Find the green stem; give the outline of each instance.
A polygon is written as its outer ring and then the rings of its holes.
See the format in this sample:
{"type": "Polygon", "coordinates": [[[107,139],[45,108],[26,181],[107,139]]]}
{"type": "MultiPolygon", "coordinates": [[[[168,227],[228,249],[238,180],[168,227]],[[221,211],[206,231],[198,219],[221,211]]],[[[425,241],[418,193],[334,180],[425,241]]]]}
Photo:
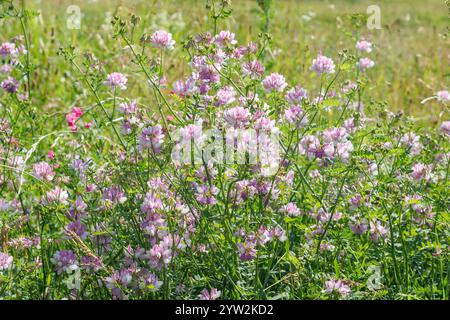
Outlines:
{"type": "Polygon", "coordinates": [[[123,148],[127,151],[127,149],[126,145],[114,124],[112,117],[109,115],[104,106],[102,101],[98,95],[97,91],[95,89],[91,83],[87,78],[84,73],[78,65],[72,58],[70,61],[74,67],[78,70],[78,72],[82,75],[83,79],[90,89],[96,99],[97,103],[101,108],[103,112],[110,122],[113,129],[121,144],[123,148]]]}

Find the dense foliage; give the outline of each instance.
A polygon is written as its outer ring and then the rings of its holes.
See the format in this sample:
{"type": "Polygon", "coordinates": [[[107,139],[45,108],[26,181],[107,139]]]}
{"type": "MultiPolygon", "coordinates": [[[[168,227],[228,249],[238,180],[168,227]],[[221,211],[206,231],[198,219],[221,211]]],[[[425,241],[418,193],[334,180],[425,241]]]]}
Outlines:
{"type": "MultiPolygon", "coordinates": [[[[42,118],[34,99],[33,73],[37,73],[39,56],[31,56],[27,25],[32,13],[7,5],[2,16],[23,26],[24,36],[1,35],[0,151],[0,297],[7,299],[308,299],[449,299],[450,199],[450,141],[449,92],[444,88],[423,103],[440,105],[443,116],[438,130],[420,126],[367,95],[368,74],[383,66],[383,61],[372,61],[377,45],[361,32],[355,32],[347,49],[340,52],[314,52],[305,72],[313,74],[316,83],[292,83],[280,73],[266,71],[264,57],[270,38],[266,33],[254,42],[241,43],[232,30],[216,30],[186,37],[182,43],[176,42],[168,31],[160,30],[138,36],[133,33],[140,20],[138,16],[112,18],[112,37],[124,48],[120,53],[128,64],[110,64],[74,47],[61,47],[57,59],[65,61],[67,90],[89,95],[89,104],[66,106],[67,113],[42,118]],[[130,84],[145,81],[154,98],[150,105],[145,99],[127,94],[130,84]],[[171,63],[186,65],[186,77],[169,82],[171,63]],[[169,63],[165,58],[177,45],[184,53],[169,63]],[[46,132],[49,122],[60,129],[46,132]]],[[[215,22],[231,15],[225,1],[222,6],[211,8],[215,22]]]]}

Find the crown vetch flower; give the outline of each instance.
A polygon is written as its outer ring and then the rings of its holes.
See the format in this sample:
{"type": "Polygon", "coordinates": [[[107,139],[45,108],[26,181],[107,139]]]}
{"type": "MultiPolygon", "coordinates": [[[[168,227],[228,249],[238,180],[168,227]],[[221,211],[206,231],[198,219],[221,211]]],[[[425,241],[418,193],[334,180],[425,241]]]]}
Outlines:
{"type": "Polygon", "coordinates": [[[52,167],[46,162],[40,162],[33,165],[33,172],[34,176],[38,178],[43,180],[52,181],[55,175],[55,172],[54,172],[52,167]]]}
{"type": "Polygon", "coordinates": [[[285,111],[285,117],[288,122],[292,124],[297,124],[301,126],[302,127],[307,124],[308,120],[308,118],[304,111],[300,106],[294,105],[287,109],[285,111]]]}
{"type": "Polygon", "coordinates": [[[342,296],[344,296],[348,295],[351,291],[350,287],[343,282],[342,280],[331,279],[325,282],[325,287],[324,292],[328,293],[330,294],[335,292],[342,296]]]}
{"type": "Polygon", "coordinates": [[[12,94],[17,92],[19,87],[19,82],[14,78],[10,76],[9,77],[1,82],[0,86],[7,92],[12,94]]]}
{"type": "Polygon", "coordinates": [[[371,68],[375,65],[374,60],[373,62],[370,58],[364,57],[359,60],[358,65],[359,68],[364,71],[365,70],[371,68]]]}
{"type": "Polygon", "coordinates": [[[163,129],[161,125],[154,126],[149,126],[144,128],[141,133],[138,144],[141,151],[149,149],[150,150],[157,154],[161,153],[163,141],[165,136],[163,129]]]}
{"type": "Polygon", "coordinates": [[[251,61],[243,64],[242,67],[242,71],[243,75],[252,79],[256,79],[260,78],[263,74],[264,72],[264,68],[262,64],[257,60],[253,60],[251,61]]]}
{"type": "Polygon", "coordinates": [[[51,260],[55,265],[55,271],[59,274],[60,274],[66,271],[70,271],[75,270],[78,268],[77,264],[76,257],[72,250],[62,250],[56,252],[51,259],[51,260]]]}
{"type": "Polygon", "coordinates": [[[215,44],[219,47],[224,47],[237,44],[237,42],[235,39],[235,34],[229,31],[230,30],[225,30],[223,31],[219,31],[221,32],[217,35],[216,36],[214,40],[215,44]]]}
{"type": "Polygon", "coordinates": [[[388,234],[388,229],[378,220],[372,220],[369,225],[370,227],[370,237],[373,242],[378,242],[380,238],[385,239],[388,234]]]}
{"type": "Polygon", "coordinates": [[[335,65],[332,59],[327,57],[320,54],[313,60],[312,64],[311,69],[317,73],[318,75],[325,74],[331,74],[335,73],[335,65]]]}
{"type": "Polygon", "coordinates": [[[11,267],[13,261],[13,257],[8,255],[8,254],[1,252],[0,253],[0,271],[8,269],[11,267]]]}
{"type": "Polygon", "coordinates": [[[293,88],[290,89],[287,93],[285,97],[288,102],[292,105],[299,104],[301,103],[303,99],[307,99],[308,95],[307,90],[303,88],[299,85],[298,85],[293,88]]]}
{"type": "Polygon", "coordinates": [[[172,34],[167,32],[163,30],[159,30],[155,32],[151,36],[150,40],[152,44],[155,48],[159,48],[164,49],[171,50],[173,49],[176,42],[172,38],[172,34]]]}
{"type": "Polygon", "coordinates": [[[450,92],[447,90],[441,90],[436,93],[437,100],[441,102],[449,102],[450,100],[450,92]]]}
{"type": "Polygon", "coordinates": [[[6,75],[10,74],[11,73],[13,69],[11,65],[9,64],[5,64],[0,68],[0,72],[6,75]]]}
{"type": "Polygon", "coordinates": [[[283,75],[276,73],[272,73],[265,78],[262,83],[266,91],[269,92],[276,91],[281,92],[286,88],[287,84],[283,75]]]}
{"type": "Polygon", "coordinates": [[[243,107],[239,106],[238,107],[230,108],[225,111],[223,116],[225,121],[231,126],[237,128],[243,127],[248,124],[250,118],[250,114],[249,110],[243,107]]]}
{"type": "Polygon", "coordinates": [[[289,216],[291,216],[295,217],[300,215],[301,213],[300,209],[299,209],[295,203],[290,202],[281,208],[281,211],[289,216]]]}
{"type": "Polygon", "coordinates": [[[118,88],[124,91],[127,87],[126,86],[128,80],[126,76],[121,73],[117,72],[112,72],[114,73],[109,74],[106,79],[105,81],[105,85],[109,87],[114,90],[114,89],[118,88]]]}
{"type": "Polygon", "coordinates": [[[440,130],[441,128],[441,132],[449,136],[450,136],[450,121],[444,121],[441,125],[440,130]]]}
{"type": "Polygon", "coordinates": [[[17,49],[15,44],[11,42],[5,42],[0,45],[0,55],[4,58],[9,57],[7,56],[16,57],[18,54],[18,49],[17,49]]]}
{"type": "Polygon", "coordinates": [[[353,233],[360,235],[365,234],[368,230],[368,228],[367,221],[356,217],[354,217],[350,219],[349,226],[353,233]]]}
{"type": "Polygon", "coordinates": [[[413,165],[411,175],[414,180],[418,181],[424,179],[428,180],[431,176],[431,166],[423,164],[424,163],[417,163],[413,165]]]}
{"type": "Polygon", "coordinates": [[[57,203],[64,204],[64,205],[68,204],[67,199],[68,201],[68,195],[67,191],[62,189],[58,186],[55,187],[55,188],[47,192],[43,200],[44,203],[57,203]]]}
{"type": "Polygon", "coordinates": [[[218,289],[214,288],[212,288],[209,292],[207,288],[204,288],[199,295],[199,299],[202,300],[215,300],[220,297],[221,293],[218,289]]]}
{"type": "Polygon", "coordinates": [[[236,94],[235,89],[229,86],[226,86],[226,87],[219,89],[216,95],[216,104],[217,106],[221,106],[229,104],[235,101],[236,100],[235,96],[236,94]]]}
{"type": "Polygon", "coordinates": [[[357,42],[355,48],[356,46],[356,49],[362,52],[370,53],[372,50],[372,43],[368,42],[370,41],[363,40],[361,40],[357,42]]]}
{"type": "Polygon", "coordinates": [[[120,186],[114,185],[112,186],[104,189],[102,193],[102,197],[104,201],[114,204],[119,204],[124,203],[127,199],[125,193],[120,186]]]}
{"type": "Polygon", "coordinates": [[[69,223],[66,227],[66,232],[70,237],[72,232],[73,233],[76,234],[79,238],[84,239],[82,240],[86,239],[89,234],[89,232],[87,232],[87,226],[80,221],[81,220],[77,220],[69,223]]]}
{"type": "Polygon", "coordinates": [[[243,243],[237,243],[238,252],[242,261],[248,261],[252,260],[257,256],[256,243],[255,241],[247,240],[243,243]]]}

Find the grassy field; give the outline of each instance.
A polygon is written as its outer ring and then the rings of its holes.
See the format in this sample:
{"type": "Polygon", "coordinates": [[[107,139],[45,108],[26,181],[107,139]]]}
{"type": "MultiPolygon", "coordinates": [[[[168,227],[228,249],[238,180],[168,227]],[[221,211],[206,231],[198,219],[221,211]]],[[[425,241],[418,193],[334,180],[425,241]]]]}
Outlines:
{"type": "MultiPolygon", "coordinates": [[[[375,45],[374,59],[378,66],[370,75],[370,87],[366,90],[375,99],[384,100],[392,111],[403,111],[427,121],[435,122],[439,116],[439,108],[434,104],[422,105],[419,101],[448,86],[450,55],[448,33],[448,9],[444,1],[437,0],[423,1],[419,0],[377,1],[381,11],[382,30],[369,30],[365,26],[356,31],[351,22],[351,15],[357,13],[364,14],[371,1],[310,1],[278,0],[273,2],[269,16],[268,32],[272,35],[271,53],[265,57],[269,71],[278,71],[287,76],[291,83],[309,84],[313,79],[308,70],[310,61],[315,52],[320,51],[335,57],[340,50],[351,48],[357,34],[369,38],[375,45]]],[[[213,25],[203,2],[191,0],[183,1],[104,1],[29,1],[25,3],[32,9],[40,12],[40,16],[31,21],[29,26],[34,57],[39,57],[33,81],[43,100],[37,103],[40,111],[50,113],[78,102],[82,98],[66,87],[71,75],[63,67],[64,62],[56,54],[60,46],[74,45],[80,52],[89,51],[106,61],[109,67],[127,64],[118,43],[112,39],[109,20],[115,13],[125,17],[135,12],[143,19],[136,29],[136,35],[164,28],[172,32],[176,41],[186,40],[188,36],[207,30],[213,31],[213,25]],[[82,15],[80,29],[68,29],[67,24],[68,16],[66,11],[70,5],[78,5],[82,15]]],[[[266,30],[265,18],[256,1],[242,0],[233,2],[233,14],[228,20],[219,20],[219,29],[231,29],[242,43],[258,38],[258,34],[266,30]]],[[[170,83],[186,73],[185,64],[172,62],[169,56],[165,61],[170,65],[167,76],[170,83]]],[[[20,32],[20,24],[7,22],[2,25],[5,34],[14,34],[20,32]]],[[[137,79],[134,84],[136,92],[145,94],[145,90],[137,79]]],[[[178,48],[170,54],[177,57],[182,48],[178,48]]]]}

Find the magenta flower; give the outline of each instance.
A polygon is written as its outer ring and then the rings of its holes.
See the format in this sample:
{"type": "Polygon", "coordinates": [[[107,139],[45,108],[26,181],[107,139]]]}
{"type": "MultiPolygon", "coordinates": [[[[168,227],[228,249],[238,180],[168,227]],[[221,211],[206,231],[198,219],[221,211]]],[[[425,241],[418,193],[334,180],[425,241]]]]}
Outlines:
{"type": "Polygon", "coordinates": [[[11,266],[13,261],[13,257],[8,255],[8,254],[0,252],[0,271],[9,269],[11,266]]]}
{"type": "Polygon", "coordinates": [[[40,162],[33,165],[33,175],[41,180],[52,181],[55,175],[55,172],[54,172],[52,167],[46,162],[40,162]]]}
{"type": "Polygon", "coordinates": [[[383,225],[382,225],[380,221],[376,220],[372,220],[369,225],[370,225],[370,237],[373,242],[378,242],[380,238],[381,238],[385,239],[388,234],[388,229],[383,225]]]}
{"type": "Polygon", "coordinates": [[[298,124],[302,127],[306,125],[308,120],[307,116],[305,114],[304,110],[300,107],[296,105],[294,105],[287,109],[285,111],[285,117],[288,122],[292,124],[298,124]]]}
{"type": "Polygon", "coordinates": [[[227,30],[223,31],[222,31],[215,37],[214,41],[218,47],[224,47],[232,45],[234,45],[238,42],[235,39],[235,34],[227,30]]]}
{"type": "Polygon", "coordinates": [[[330,280],[325,282],[325,287],[324,292],[329,294],[333,293],[337,293],[342,296],[344,296],[348,295],[351,291],[350,287],[347,285],[341,280],[330,279],[330,280]]]}
{"type": "Polygon", "coordinates": [[[102,261],[100,258],[92,256],[83,256],[81,259],[81,267],[88,272],[95,271],[97,271],[103,268],[104,266],[102,261]]]}
{"type": "Polygon", "coordinates": [[[238,252],[241,260],[244,261],[248,261],[252,260],[256,257],[257,253],[256,246],[256,241],[247,240],[243,243],[237,243],[238,252]]]}
{"type": "Polygon", "coordinates": [[[43,200],[44,203],[55,203],[64,204],[64,205],[68,204],[67,199],[68,201],[68,195],[67,191],[60,188],[61,187],[56,186],[55,188],[47,192],[46,195],[43,200]]]}
{"type": "Polygon", "coordinates": [[[163,129],[161,125],[157,125],[155,126],[149,126],[143,129],[140,136],[138,144],[141,151],[149,149],[156,154],[161,153],[162,146],[165,135],[163,129]]]}
{"type": "Polygon", "coordinates": [[[70,113],[66,115],[66,119],[69,127],[70,127],[72,131],[77,131],[77,127],[75,123],[77,119],[72,113],[70,113]]]}
{"type": "Polygon", "coordinates": [[[411,175],[414,180],[418,181],[423,179],[427,179],[427,181],[430,177],[431,167],[422,163],[418,163],[413,165],[411,175]]]}
{"type": "Polygon", "coordinates": [[[450,121],[444,121],[441,125],[440,129],[442,133],[446,134],[446,135],[450,136],[450,121]]]}
{"type": "Polygon", "coordinates": [[[114,73],[108,74],[105,83],[106,87],[107,86],[114,90],[114,89],[118,88],[124,91],[127,87],[126,86],[128,80],[124,74],[116,72],[112,72],[114,73]]]}
{"type": "Polygon", "coordinates": [[[82,109],[78,107],[74,107],[73,109],[72,107],[72,113],[75,117],[80,118],[83,114],[83,113],[82,109]]]}
{"type": "Polygon", "coordinates": [[[219,193],[219,189],[218,188],[214,186],[204,185],[200,185],[196,187],[196,199],[200,204],[205,205],[213,205],[217,202],[215,196],[219,193]]]}
{"type": "Polygon", "coordinates": [[[281,211],[289,216],[295,217],[300,215],[301,213],[300,209],[297,207],[295,203],[289,202],[289,203],[282,207],[281,210],[281,211]]]}
{"type": "Polygon", "coordinates": [[[449,102],[450,100],[450,92],[447,90],[441,90],[436,93],[437,100],[441,102],[449,102]]]}
{"type": "Polygon", "coordinates": [[[6,75],[10,74],[11,73],[13,69],[11,65],[9,64],[5,64],[0,68],[0,72],[6,75]]]}
{"type": "Polygon", "coordinates": [[[281,92],[286,88],[287,84],[284,77],[280,74],[276,73],[272,73],[263,80],[262,82],[266,92],[270,92],[275,91],[281,92]]]}
{"type": "Polygon", "coordinates": [[[290,89],[287,93],[285,97],[288,102],[292,105],[300,104],[303,100],[308,98],[308,94],[306,89],[302,88],[299,84],[293,88],[290,89]]]}
{"type": "Polygon", "coordinates": [[[230,86],[226,86],[226,87],[220,89],[216,94],[216,104],[217,106],[221,106],[229,104],[235,101],[235,97],[236,93],[234,89],[230,86]]]}
{"type": "Polygon", "coordinates": [[[250,115],[250,113],[248,109],[239,106],[227,110],[225,111],[223,116],[225,121],[231,126],[237,128],[243,127],[247,125],[249,121],[250,115]]]}
{"type": "Polygon", "coordinates": [[[367,69],[371,68],[375,65],[374,60],[373,62],[370,58],[364,57],[366,58],[361,58],[358,63],[358,67],[363,71],[367,69]]]}
{"type": "Polygon", "coordinates": [[[172,34],[167,32],[163,30],[159,30],[155,32],[151,36],[150,40],[152,44],[155,48],[159,48],[164,49],[171,50],[173,49],[176,42],[172,39],[172,34]]]}
{"type": "Polygon", "coordinates": [[[8,78],[2,81],[0,85],[3,89],[9,93],[15,93],[18,91],[19,83],[16,79],[12,77],[8,77],[8,78]]]}
{"type": "Polygon", "coordinates": [[[55,271],[59,274],[60,274],[66,271],[72,271],[77,269],[78,268],[75,254],[70,250],[62,250],[56,252],[51,259],[51,260],[55,265],[55,271]]]}
{"type": "Polygon", "coordinates": [[[246,63],[242,65],[242,71],[243,75],[252,79],[256,79],[260,78],[263,74],[264,72],[264,68],[262,64],[257,60],[253,60],[251,61],[246,63]]]}
{"type": "Polygon", "coordinates": [[[14,43],[9,42],[5,42],[0,45],[0,55],[4,58],[8,56],[16,57],[18,53],[18,51],[14,43]]]}
{"type": "Polygon", "coordinates": [[[365,234],[368,230],[368,228],[367,221],[356,218],[351,218],[349,224],[350,229],[356,234],[358,235],[365,234]]]}
{"type": "Polygon", "coordinates": [[[74,107],[71,111],[71,112],[66,115],[66,119],[68,124],[72,131],[77,131],[77,127],[75,123],[78,119],[82,116],[83,112],[81,108],[74,107]]]}
{"type": "Polygon", "coordinates": [[[209,292],[207,288],[203,289],[199,295],[199,299],[202,300],[215,300],[219,298],[221,294],[221,293],[218,289],[214,288],[212,288],[209,292]]]}
{"type": "Polygon", "coordinates": [[[356,43],[356,49],[362,52],[370,53],[372,50],[372,43],[369,42],[365,40],[361,40],[356,43]]]}

